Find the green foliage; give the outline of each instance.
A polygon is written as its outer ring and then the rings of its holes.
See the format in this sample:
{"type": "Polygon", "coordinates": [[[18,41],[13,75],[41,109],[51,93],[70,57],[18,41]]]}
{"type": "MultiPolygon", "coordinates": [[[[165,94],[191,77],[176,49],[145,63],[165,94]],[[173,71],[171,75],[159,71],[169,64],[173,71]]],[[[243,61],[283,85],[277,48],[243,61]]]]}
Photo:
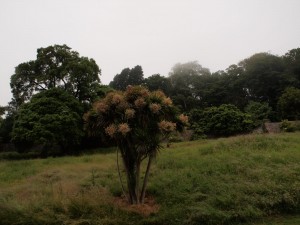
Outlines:
{"type": "Polygon", "coordinates": [[[262,101],[268,102],[273,109],[277,108],[275,107],[281,92],[287,87],[294,84],[294,77],[284,73],[285,69],[285,65],[280,57],[267,53],[258,53],[246,59],[238,64],[245,70],[243,80],[244,87],[247,91],[247,95],[248,99],[259,102],[262,101]]]}
{"type": "Polygon", "coordinates": [[[199,87],[199,83],[201,83],[201,77],[205,77],[205,78],[210,76],[210,72],[208,68],[203,68],[196,60],[191,62],[183,63],[184,64],[179,63],[175,64],[171,70],[169,74],[169,78],[171,83],[171,87],[172,87],[170,96],[174,102],[174,104],[180,107],[182,111],[187,112],[194,108],[196,108],[201,102],[202,95],[201,90],[199,87]]]}
{"type": "Polygon", "coordinates": [[[300,122],[298,121],[294,121],[292,122],[287,120],[283,120],[280,126],[280,129],[283,131],[288,132],[292,132],[299,131],[300,129],[300,122]]]}
{"type": "Polygon", "coordinates": [[[81,102],[92,102],[97,96],[97,90],[100,84],[99,73],[100,75],[100,70],[95,61],[86,57],[80,57],[78,52],[71,51],[71,48],[65,45],[56,45],[43,48],[39,48],[37,51],[37,59],[31,61],[19,64],[15,69],[15,74],[11,76],[11,85],[13,96],[13,102],[18,107],[23,103],[31,99],[32,95],[37,92],[48,90],[55,87],[61,87],[76,98],[81,102]]]}
{"type": "Polygon", "coordinates": [[[280,97],[278,103],[278,108],[279,108],[283,119],[298,120],[300,117],[300,89],[292,87],[290,87],[286,89],[280,97]]]}
{"type": "Polygon", "coordinates": [[[294,77],[295,79],[294,87],[300,88],[300,48],[296,48],[289,51],[282,57],[287,67],[286,72],[294,77]]]}
{"type": "Polygon", "coordinates": [[[258,102],[250,101],[248,105],[245,108],[245,112],[251,116],[254,122],[254,126],[257,126],[262,125],[263,121],[267,119],[269,119],[270,114],[272,109],[269,107],[268,103],[264,102],[262,103],[258,102]]]}
{"type": "Polygon", "coordinates": [[[34,144],[40,144],[44,146],[42,154],[52,154],[47,152],[47,149],[58,145],[65,151],[70,150],[70,148],[80,144],[80,141],[83,134],[82,127],[82,121],[81,116],[83,112],[81,104],[72,96],[60,89],[50,89],[50,90],[42,92],[33,96],[30,102],[23,105],[18,112],[16,118],[12,134],[12,140],[22,151],[26,146],[30,147],[34,144]]]}
{"type": "Polygon", "coordinates": [[[9,143],[11,139],[11,134],[13,127],[14,119],[14,115],[10,114],[8,114],[3,120],[1,117],[0,126],[0,143],[9,143]]]}
{"type": "Polygon", "coordinates": [[[192,126],[195,130],[197,135],[201,135],[203,134],[211,136],[226,136],[243,133],[250,131],[253,127],[253,121],[251,120],[251,116],[242,112],[236,107],[232,105],[222,105],[218,107],[210,107],[203,110],[195,110],[191,112],[191,117],[190,119],[192,126]]]}
{"type": "Polygon", "coordinates": [[[154,91],[159,90],[163,91],[167,96],[170,95],[171,87],[170,79],[169,79],[166,77],[162,76],[159,74],[155,74],[149,77],[144,80],[144,84],[150,91],[154,91]]]}
{"type": "Polygon", "coordinates": [[[122,70],[120,74],[117,74],[110,83],[110,84],[108,85],[116,90],[120,90],[124,91],[128,85],[140,85],[143,83],[144,79],[143,71],[141,66],[138,65],[131,69],[127,68],[126,68],[122,70]]]}

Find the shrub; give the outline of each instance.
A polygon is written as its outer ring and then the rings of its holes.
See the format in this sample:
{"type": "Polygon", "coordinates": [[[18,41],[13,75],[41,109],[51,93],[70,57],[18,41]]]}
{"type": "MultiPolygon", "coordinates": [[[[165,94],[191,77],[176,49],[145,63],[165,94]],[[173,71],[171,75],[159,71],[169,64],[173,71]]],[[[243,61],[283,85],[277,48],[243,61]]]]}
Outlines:
{"type": "Polygon", "coordinates": [[[300,123],[298,122],[292,122],[287,120],[283,120],[280,126],[280,129],[283,131],[290,132],[294,132],[300,130],[300,123]]]}
{"type": "Polygon", "coordinates": [[[192,126],[195,130],[196,135],[203,135],[203,134],[211,136],[227,136],[236,134],[243,133],[250,131],[253,127],[253,122],[250,115],[242,112],[236,107],[229,104],[225,104],[218,107],[210,107],[203,110],[204,111],[196,110],[192,111],[191,116],[191,120],[192,126]]]}
{"type": "Polygon", "coordinates": [[[264,102],[262,103],[258,102],[250,101],[248,105],[245,108],[245,112],[251,115],[251,116],[253,120],[254,126],[260,126],[263,122],[264,120],[269,119],[271,112],[271,108],[268,103],[264,102]]]}

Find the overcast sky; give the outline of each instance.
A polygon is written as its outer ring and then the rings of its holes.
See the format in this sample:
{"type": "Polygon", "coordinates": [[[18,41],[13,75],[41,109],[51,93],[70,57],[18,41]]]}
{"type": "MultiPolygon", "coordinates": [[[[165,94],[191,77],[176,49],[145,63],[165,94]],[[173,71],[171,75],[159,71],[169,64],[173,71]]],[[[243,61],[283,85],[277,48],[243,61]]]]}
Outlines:
{"type": "Polygon", "coordinates": [[[291,49],[300,47],[300,0],[136,0],[0,0],[0,105],[6,105],[11,98],[9,82],[16,66],[21,63],[36,59],[36,48],[57,44],[66,44],[81,55],[95,59],[102,71],[101,79],[102,83],[107,84],[124,68],[139,65],[143,68],[145,77],[158,73],[167,76],[174,64],[197,60],[204,67],[209,68],[212,72],[224,69],[258,52],[268,52],[278,55],[282,55],[291,49]]]}

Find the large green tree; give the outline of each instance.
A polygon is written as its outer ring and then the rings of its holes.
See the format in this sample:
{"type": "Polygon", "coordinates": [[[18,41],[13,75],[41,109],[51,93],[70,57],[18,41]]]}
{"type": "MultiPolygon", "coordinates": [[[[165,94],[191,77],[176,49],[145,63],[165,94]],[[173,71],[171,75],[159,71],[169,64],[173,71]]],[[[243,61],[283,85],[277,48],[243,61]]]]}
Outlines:
{"type": "Polygon", "coordinates": [[[161,142],[163,137],[176,130],[181,131],[187,122],[187,117],[183,115],[178,115],[170,99],[165,96],[163,92],[159,91],[149,92],[146,88],[139,86],[128,86],[125,92],[117,91],[109,93],[106,97],[94,103],[93,110],[85,115],[87,129],[91,134],[103,132],[115,142],[120,150],[127,177],[128,199],[131,204],[136,204],[143,203],[150,169],[152,161],[161,147],[161,142]],[[140,185],[141,175],[141,162],[148,158],[148,162],[142,186],[140,185]]]}
{"type": "Polygon", "coordinates": [[[196,60],[191,62],[183,63],[178,63],[174,65],[169,74],[169,78],[171,83],[171,97],[175,104],[179,106],[183,111],[188,111],[200,105],[203,97],[200,88],[201,79],[205,77],[210,76],[210,72],[207,68],[203,68],[196,60]]]}
{"type": "Polygon", "coordinates": [[[271,107],[275,109],[279,97],[286,87],[293,85],[294,81],[293,77],[285,72],[285,65],[281,57],[276,56],[268,53],[258,53],[246,59],[239,63],[239,66],[243,68],[244,72],[243,77],[243,86],[247,93],[247,99],[259,102],[268,102],[271,107]]]}
{"type": "Polygon", "coordinates": [[[140,85],[142,84],[144,80],[144,76],[143,71],[141,66],[138,65],[133,68],[132,69],[128,68],[123,69],[120,74],[118,74],[114,77],[113,81],[110,82],[109,86],[110,86],[116,90],[120,90],[124,91],[128,85],[140,85]]]}
{"type": "Polygon", "coordinates": [[[70,50],[72,49],[66,45],[56,45],[43,48],[39,48],[37,51],[37,59],[19,64],[15,69],[15,74],[11,76],[11,86],[13,97],[13,103],[18,107],[23,103],[28,101],[36,93],[58,87],[62,88],[81,102],[91,102],[96,98],[100,83],[100,69],[94,60],[86,57],[81,57],[78,52],[70,50]]]}
{"type": "Polygon", "coordinates": [[[159,90],[163,91],[166,95],[170,95],[171,87],[170,79],[169,79],[166,77],[162,76],[159,74],[155,74],[151,76],[150,76],[144,80],[144,84],[150,91],[154,91],[159,90]]]}
{"type": "MultiPolygon", "coordinates": [[[[80,144],[83,133],[82,127],[83,125],[81,116],[83,112],[82,106],[77,99],[60,88],[52,88],[52,89],[44,91],[33,96],[29,102],[22,105],[18,111],[15,120],[15,122],[12,133],[12,141],[23,150],[25,146],[31,147],[33,145],[43,145],[44,147],[43,151],[46,151],[50,148],[58,145],[61,149],[63,155],[69,151],[74,147],[80,144]]],[[[45,155],[49,152],[41,152],[45,155]]]]}
{"type": "Polygon", "coordinates": [[[293,85],[295,87],[300,88],[300,48],[298,48],[290,50],[282,57],[286,66],[286,72],[291,75],[295,78],[295,81],[293,85]]]}

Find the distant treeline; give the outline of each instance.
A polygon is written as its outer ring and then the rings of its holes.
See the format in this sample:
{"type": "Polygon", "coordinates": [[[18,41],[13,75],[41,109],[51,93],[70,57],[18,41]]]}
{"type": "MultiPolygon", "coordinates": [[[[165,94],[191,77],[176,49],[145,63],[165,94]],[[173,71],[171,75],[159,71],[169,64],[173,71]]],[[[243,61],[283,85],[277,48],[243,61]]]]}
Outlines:
{"type": "Polygon", "coordinates": [[[14,143],[20,152],[27,152],[35,146],[44,146],[37,149],[44,155],[73,153],[81,149],[110,144],[103,133],[91,138],[84,130],[84,114],[89,111],[93,103],[110,91],[124,91],[128,85],[143,85],[151,91],[161,90],[172,99],[178,110],[189,115],[191,128],[194,132],[194,139],[209,136],[225,136],[248,132],[260,125],[265,120],[275,121],[290,120],[298,120],[300,113],[300,48],[292,49],[282,56],[278,56],[267,53],[259,53],[230,66],[227,69],[211,73],[209,69],[201,66],[197,61],[176,64],[166,76],[156,74],[145,78],[142,67],[138,65],[133,68],[125,68],[113,78],[109,85],[102,85],[100,80],[101,70],[93,59],[81,56],[66,45],[56,45],[37,49],[37,59],[22,63],[15,68],[15,72],[11,77],[11,88],[13,97],[7,106],[0,107],[0,113],[6,117],[0,119],[0,143],[14,143]]]}

